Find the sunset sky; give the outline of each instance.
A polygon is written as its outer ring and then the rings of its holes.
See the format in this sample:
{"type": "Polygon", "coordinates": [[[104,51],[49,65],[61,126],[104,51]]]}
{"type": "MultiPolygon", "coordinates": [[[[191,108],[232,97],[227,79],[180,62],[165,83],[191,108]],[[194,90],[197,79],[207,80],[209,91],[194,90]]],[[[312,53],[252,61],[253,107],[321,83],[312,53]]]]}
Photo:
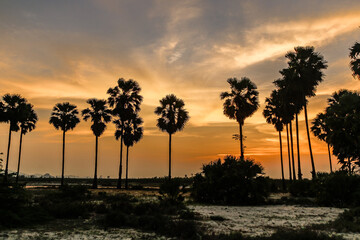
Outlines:
{"type": "MultiPolygon", "coordinates": [[[[360,0],[317,0],[289,1],[283,0],[195,1],[129,1],[9,1],[0,1],[0,94],[19,93],[34,105],[40,119],[35,130],[24,137],[21,172],[29,174],[40,174],[49,173],[58,177],[61,173],[61,133],[48,123],[52,108],[56,103],[67,101],[77,105],[80,111],[87,107],[86,100],[90,98],[107,98],[106,89],[114,86],[120,77],[137,80],[142,88],[143,101],[140,114],[144,121],[144,138],[130,150],[129,177],[161,177],[167,175],[168,161],[168,135],[158,130],[154,110],[163,96],[172,93],[184,100],[191,119],[183,131],[175,134],[173,138],[173,176],[184,176],[199,172],[202,165],[228,154],[239,154],[239,145],[231,136],[239,131],[237,123],[223,116],[220,93],[229,89],[227,78],[248,76],[257,86],[259,91],[260,109],[250,118],[245,121],[244,132],[246,139],[245,155],[254,159],[264,166],[266,174],[272,177],[280,177],[280,168],[278,136],[273,126],[266,123],[262,115],[265,99],[274,88],[273,81],[280,77],[279,70],[286,67],[285,54],[296,46],[312,45],[328,62],[325,79],[317,88],[317,96],[310,99],[308,108],[310,120],[326,107],[328,98],[333,92],[342,88],[360,90],[360,81],[354,79],[349,68],[349,49],[356,41],[360,41],[360,0]]],[[[94,166],[95,138],[90,129],[90,123],[82,121],[75,129],[67,134],[65,175],[93,176],[94,166]]],[[[117,177],[119,162],[119,142],[114,139],[114,126],[110,123],[99,143],[99,156],[98,175],[104,177],[117,177]]],[[[300,116],[300,134],[302,166],[305,177],[310,177],[310,161],[303,112],[300,116]]],[[[312,137],[315,164],[318,171],[328,171],[329,167],[326,144],[312,137]]],[[[11,171],[16,171],[19,133],[13,133],[9,166],[11,171]]],[[[8,124],[2,123],[0,127],[0,151],[6,153],[8,124]]],[[[283,133],[285,169],[285,177],[288,179],[286,143],[286,135],[283,133]]]]}

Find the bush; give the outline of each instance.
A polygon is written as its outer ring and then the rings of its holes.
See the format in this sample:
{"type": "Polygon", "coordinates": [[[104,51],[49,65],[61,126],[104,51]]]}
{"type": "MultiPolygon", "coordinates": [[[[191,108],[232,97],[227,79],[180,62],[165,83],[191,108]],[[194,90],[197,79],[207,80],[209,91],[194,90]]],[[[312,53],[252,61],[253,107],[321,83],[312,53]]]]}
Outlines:
{"type": "Polygon", "coordinates": [[[262,177],[263,171],[262,166],[249,159],[244,160],[233,156],[225,156],[223,163],[220,159],[207,165],[203,165],[202,172],[195,175],[191,195],[195,201],[199,202],[215,204],[247,205],[255,205],[264,203],[269,193],[269,185],[268,178],[262,177]]]}
{"type": "Polygon", "coordinates": [[[184,188],[183,186],[181,190],[181,184],[179,180],[177,179],[166,179],[160,186],[159,192],[162,196],[161,195],[160,200],[163,200],[168,201],[173,204],[178,204],[183,202],[184,201],[184,197],[182,195],[184,188]]]}
{"type": "Polygon", "coordinates": [[[289,187],[289,191],[293,197],[315,197],[316,193],[314,187],[313,181],[306,179],[302,180],[297,180],[291,183],[289,187]]]}
{"type": "Polygon", "coordinates": [[[347,172],[339,171],[331,174],[319,174],[317,180],[314,182],[317,193],[316,194],[317,201],[320,205],[341,207],[345,207],[360,206],[360,176],[356,175],[349,175],[347,172]]]}
{"type": "Polygon", "coordinates": [[[337,219],[331,224],[334,229],[338,232],[360,232],[360,206],[356,208],[344,211],[343,213],[339,215],[337,219]]]}

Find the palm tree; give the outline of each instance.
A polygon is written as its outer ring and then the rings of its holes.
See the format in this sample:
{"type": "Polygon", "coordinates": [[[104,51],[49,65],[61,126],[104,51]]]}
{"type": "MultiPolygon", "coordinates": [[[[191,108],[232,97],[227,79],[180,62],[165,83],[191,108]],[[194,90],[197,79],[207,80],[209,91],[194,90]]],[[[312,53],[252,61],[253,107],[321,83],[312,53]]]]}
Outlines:
{"type": "Polygon", "coordinates": [[[313,125],[311,128],[311,130],[314,134],[317,137],[321,140],[326,142],[327,143],[329,159],[330,166],[330,170],[331,174],[333,172],[332,168],[332,164],[330,148],[330,144],[328,139],[327,138],[330,133],[330,129],[329,128],[326,124],[325,119],[326,121],[326,115],[323,113],[319,113],[312,123],[313,125]]]}
{"type": "Polygon", "coordinates": [[[161,131],[166,131],[169,135],[169,179],[171,179],[171,139],[172,135],[176,133],[177,131],[181,131],[184,127],[189,118],[188,112],[184,108],[185,105],[183,101],[175,96],[174,94],[170,94],[160,100],[160,106],[155,109],[155,114],[160,116],[157,121],[157,125],[161,131]]]}
{"type": "Polygon", "coordinates": [[[102,135],[106,128],[106,123],[110,122],[111,120],[111,116],[112,112],[107,106],[107,100],[89,99],[86,103],[90,104],[90,108],[87,108],[82,111],[82,115],[84,120],[87,121],[90,117],[92,122],[91,129],[92,130],[95,137],[95,168],[93,184],[92,188],[97,188],[97,177],[98,143],[98,138],[102,135]]]}
{"type": "Polygon", "coordinates": [[[351,58],[350,65],[351,69],[353,73],[353,76],[359,79],[360,81],[360,43],[356,42],[349,50],[350,50],[349,57],[351,58]]]}
{"type": "Polygon", "coordinates": [[[230,84],[231,92],[222,92],[220,96],[221,100],[226,99],[223,105],[224,109],[224,114],[231,119],[235,119],[239,124],[240,144],[240,155],[242,159],[244,159],[243,138],[242,128],[244,124],[244,120],[249,117],[259,108],[258,97],[258,93],[256,85],[249,80],[251,79],[244,77],[239,80],[235,78],[230,78],[226,81],[230,84]]]}
{"type": "Polygon", "coordinates": [[[283,122],[286,126],[287,136],[288,154],[289,164],[289,170],[290,180],[296,180],[295,162],[294,156],[293,139],[292,122],[295,114],[298,110],[297,106],[293,100],[293,93],[287,84],[286,80],[289,76],[289,74],[284,74],[283,71],[279,71],[283,76],[283,78],[278,79],[274,81],[275,86],[279,88],[278,93],[282,103],[283,108],[282,112],[283,122]]]}
{"type": "Polygon", "coordinates": [[[108,99],[109,106],[113,108],[112,111],[112,115],[118,119],[113,121],[116,127],[116,137],[117,141],[120,137],[120,159],[119,174],[118,178],[117,187],[119,190],[121,187],[122,170],[123,136],[123,131],[125,122],[129,119],[131,115],[136,114],[140,109],[140,105],[143,99],[141,95],[139,95],[141,89],[138,83],[131,79],[127,80],[120,78],[114,88],[109,88],[107,92],[110,96],[108,99]]]}
{"type": "Polygon", "coordinates": [[[9,155],[10,151],[11,139],[11,135],[12,131],[13,131],[17,132],[20,128],[19,127],[19,122],[21,119],[21,113],[22,105],[26,103],[26,99],[21,97],[21,96],[16,94],[10,95],[11,94],[7,94],[3,96],[3,100],[4,106],[3,104],[4,112],[4,120],[9,123],[10,122],[8,143],[7,154],[5,171],[4,178],[5,183],[7,181],[8,173],[9,155]]]}
{"type": "Polygon", "coordinates": [[[63,144],[62,145],[62,165],[61,186],[65,185],[64,184],[64,173],[65,151],[65,136],[67,131],[72,130],[73,130],[80,121],[78,117],[79,111],[78,113],[77,106],[73,105],[68,102],[63,102],[65,103],[57,103],[53,108],[49,122],[51,124],[58,130],[61,130],[63,134],[62,135],[63,139],[62,140],[63,144]]]}
{"type": "MultiPolygon", "coordinates": [[[[141,125],[143,122],[141,118],[136,115],[133,115],[133,117],[129,119],[125,122],[123,139],[124,137],[124,143],[127,148],[126,153],[126,173],[125,188],[128,189],[128,165],[129,147],[133,146],[136,143],[142,138],[143,134],[143,127],[142,129],[141,125]]],[[[117,135],[121,133],[117,131],[116,131],[117,135]]]]}
{"type": "Polygon", "coordinates": [[[279,91],[274,90],[271,94],[270,98],[266,98],[265,102],[266,104],[265,108],[264,109],[263,114],[266,119],[266,122],[274,125],[279,134],[280,152],[281,166],[282,180],[283,188],[285,191],[285,183],[284,172],[283,161],[282,146],[282,142],[281,133],[283,130],[284,122],[283,124],[284,104],[279,93],[279,91]]]}
{"type": "Polygon", "coordinates": [[[20,123],[20,139],[19,150],[18,163],[16,179],[16,183],[18,183],[19,174],[20,168],[21,155],[22,145],[22,138],[26,133],[30,132],[34,129],[35,129],[38,118],[33,108],[33,105],[29,104],[23,104],[22,111],[21,109],[22,115],[20,123]]]}
{"type": "Polygon", "coordinates": [[[288,71],[291,71],[293,77],[285,79],[289,81],[287,85],[293,90],[296,89],[296,91],[301,98],[301,103],[304,108],[306,129],[309,146],[312,168],[312,176],[314,180],[316,178],[316,174],[315,165],[313,157],[308,123],[307,106],[307,97],[311,97],[316,95],[315,93],[317,85],[323,80],[324,75],[322,71],[327,68],[326,62],[322,55],[314,51],[314,47],[295,47],[294,50],[296,51],[287,53],[285,57],[288,59],[288,71]]]}

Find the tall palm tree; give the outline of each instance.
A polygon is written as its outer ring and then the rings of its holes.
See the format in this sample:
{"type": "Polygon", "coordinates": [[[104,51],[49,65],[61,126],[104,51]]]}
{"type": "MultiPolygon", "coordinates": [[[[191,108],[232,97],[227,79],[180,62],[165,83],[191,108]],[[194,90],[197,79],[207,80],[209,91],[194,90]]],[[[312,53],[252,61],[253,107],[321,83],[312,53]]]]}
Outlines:
{"type": "Polygon", "coordinates": [[[167,132],[169,135],[169,179],[171,179],[171,141],[172,135],[178,131],[182,130],[189,119],[188,112],[184,108],[185,105],[183,101],[175,96],[174,93],[166,96],[160,100],[160,106],[155,109],[155,114],[160,116],[157,121],[157,125],[161,131],[167,132]]]}
{"type": "Polygon", "coordinates": [[[19,174],[20,168],[21,155],[22,147],[22,139],[25,134],[32,131],[36,127],[36,123],[38,119],[37,115],[33,109],[33,105],[29,104],[23,104],[22,107],[23,105],[21,112],[22,112],[22,116],[20,122],[20,139],[19,150],[18,163],[16,179],[16,183],[18,183],[19,174]]]}
{"type": "Polygon", "coordinates": [[[239,80],[236,78],[230,78],[226,81],[230,84],[231,92],[222,92],[220,96],[221,100],[225,99],[223,106],[224,108],[224,114],[231,119],[235,119],[239,124],[240,144],[240,155],[242,159],[244,159],[243,136],[242,128],[244,124],[244,120],[249,117],[259,108],[258,97],[258,93],[256,85],[249,80],[251,79],[244,77],[239,80]]]}
{"type": "Polygon", "coordinates": [[[274,81],[275,86],[279,88],[278,93],[282,103],[283,108],[282,112],[283,121],[286,126],[287,136],[288,153],[289,163],[289,170],[290,180],[296,180],[295,162],[294,155],[293,138],[292,123],[295,114],[298,110],[298,106],[294,103],[293,98],[293,91],[289,87],[286,80],[289,76],[289,74],[284,74],[283,71],[279,71],[283,76],[283,78],[278,79],[274,81]]]}
{"type": "Polygon", "coordinates": [[[111,116],[112,112],[109,108],[108,110],[107,101],[105,100],[100,100],[96,99],[92,98],[94,99],[88,99],[86,103],[90,104],[90,108],[87,108],[82,111],[82,115],[84,120],[87,121],[90,117],[92,122],[91,129],[92,130],[95,137],[95,167],[93,184],[92,188],[97,188],[98,184],[97,183],[97,179],[98,145],[98,138],[102,135],[106,128],[106,123],[110,122],[111,120],[111,116]]]}
{"type": "Polygon", "coordinates": [[[327,68],[326,62],[322,55],[314,51],[314,47],[295,47],[293,52],[287,53],[285,57],[288,59],[288,70],[292,72],[293,77],[287,79],[292,81],[287,84],[293,89],[297,89],[298,94],[302,97],[301,102],[303,106],[305,115],[305,121],[310,154],[312,169],[312,176],[314,180],[316,177],[316,173],[311,144],[310,137],[308,122],[307,105],[307,98],[310,97],[315,96],[316,88],[321,81],[322,83],[324,75],[323,70],[327,68]]]}
{"type": "Polygon", "coordinates": [[[108,99],[109,104],[112,109],[112,115],[116,118],[113,122],[116,127],[116,140],[120,139],[120,157],[119,174],[118,178],[117,187],[119,189],[121,188],[122,168],[123,142],[123,132],[125,123],[132,115],[137,113],[140,109],[140,105],[143,99],[140,93],[141,89],[138,83],[132,79],[126,80],[121,78],[117,81],[117,85],[113,88],[109,88],[107,92],[110,95],[108,99]]]}
{"type": "Polygon", "coordinates": [[[326,115],[323,113],[319,113],[312,123],[313,124],[311,128],[311,130],[314,134],[317,137],[321,140],[327,142],[329,160],[330,166],[330,172],[333,172],[332,168],[332,164],[330,148],[330,144],[328,138],[327,138],[330,133],[331,130],[329,128],[326,124],[325,119],[326,121],[326,115]]]}
{"type": "Polygon", "coordinates": [[[5,171],[4,178],[5,183],[7,181],[8,173],[9,155],[10,151],[11,139],[11,135],[12,131],[13,131],[17,132],[20,128],[19,127],[19,122],[21,119],[21,111],[23,104],[26,104],[26,99],[21,97],[20,95],[15,94],[9,95],[11,94],[6,94],[3,96],[3,100],[4,106],[3,104],[4,112],[4,120],[9,123],[10,122],[8,143],[7,154],[5,171]]]}
{"type": "MultiPolygon", "coordinates": [[[[129,147],[133,146],[136,143],[142,138],[143,134],[143,129],[141,125],[144,121],[139,117],[137,115],[133,115],[133,117],[132,117],[125,122],[123,139],[124,137],[124,144],[127,148],[126,151],[126,173],[125,188],[128,189],[128,167],[129,151],[129,147]]],[[[117,130],[116,133],[120,134],[117,130]]]]}
{"type": "Polygon", "coordinates": [[[78,117],[79,111],[78,113],[77,106],[73,105],[68,102],[63,102],[65,103],[57,103],[53,108],[49,122],[51,124],[58,130],[62,130],[62,165],[61,186],[65,185],[64,184],[64,173],[65,153],[65,140],[66,132],[70,130],[73,130],[80,121],[78,117]]]}
{"type": "Polygon", "coordinates": [[[359,79],[360,81],[360,43],[356,42],[349,50],[350,50],[349,57],[351,58],[350,65],[351,69],[353,73],[353,76],[359,79]]]}
{"type": "Polygon", "coordinates": [[[280,95],[279,96],[279,91],[274,90],[271,94],[270,98],[266,98],[265,102],[266,104],[263,113],[267,123],[274,125],[279,134],[280,152],[281,166],[282,180],[283,188],[285,191],[285,182],[284,173],[283,160],[282,147],[282,143],[281,132],[283,131],[284,121],[283,123],[284,106],[283,102],[280,95]]]}

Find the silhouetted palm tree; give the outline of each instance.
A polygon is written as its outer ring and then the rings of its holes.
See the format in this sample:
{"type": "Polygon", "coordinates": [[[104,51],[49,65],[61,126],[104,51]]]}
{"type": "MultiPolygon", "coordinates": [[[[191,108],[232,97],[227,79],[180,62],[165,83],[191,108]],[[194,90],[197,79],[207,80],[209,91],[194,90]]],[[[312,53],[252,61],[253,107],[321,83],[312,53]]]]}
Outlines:
{"type": "Polygon", "coordinates": [[[317,116],[312,123],[313,125],[311,128],[311,130],[314,134],[317,137],[321,140],[326,142],[327,143],[329,159],[330,167],[330,172],[333,172],[332,168],[332,164],[330,148],[330,144],[327,138],[327,137],[330,133],[330,129],[327,126],[325,121],[326,117],[325,114],[321,113],[317,115],[317,116]]]}
{"type": "Polygon", "coordinates": [[[84,120],[87,121],[90,117],[92,122],[91,129],[92,130],[95,137],[95,167],[93,184],[93,188],[97,188],[97,177],[98,143],[98,138],[102,135],[106,128],[106,123],[110,122],[111,120],[111,116],[112,112],[107,106],[107,100],[89,99],[86,103],[90,104],[90,108],[87,108],[82,111],[82,115],[84,120]]]}
{"type": "Polygon", "coordinates": [[[284,172],[283,161],[282,146],[282,142],[281,133],[283,130],[283,124],[284,104],[280,95],[279,96],[279,91],[274,90],[271,94],[270,98],[266,98],[265,102],[266,104],[263,113],[267,123],[274,125],[279,134],[280,152],[281,166],[282,180],[283,188],[285,191],[285,183],[284,172]]]}
{"type": "Polygon", "coordinates": [[[18,163],[16,179],[16,183],[18,183],[19,174],[20,168],[21,157],[22,145],[22,138],[26,133],[30,132],[34,129],[35,129],[38,118],[33,108],[33,105],[29,104],[22,104],[21,116],[20,125],[20,139],[19,150],[18,163]]]}
{"type": "Polygon", "coordinates": [[[244,158],[243,138],[242,127],[244,124],[244,120],[249,117],[259,108],[258,97],[258,93],[256,85],[249,80],[251,79],[244,77],[239,80],[235,78],[230,78],[226,81],[230,84],[231,92],[222,92],[220,96],[222,100],[225,99],[225,101],[223,105],[224,109],[223,113],[231,119],[235,119],[239,124],[240,140],[240,156],[243,160],[244,158]]]}
{"type": "Polygon", "coordinates": [[[294,120],[294,116],[297,111],[297,105],[294,103],[291,89],[288,87],[287,82],[285,79],[289,76],[281,71],[280,72],[283,76],[283,78],[275,80],[274,83],[279,89],[278,91],[279,97],[280,97],[283,104],[283,111],[282,115],[283,119],[283,123],[286,125],[287,137],[288,152],[289,164],[289,170],[290,180],[294,179],[295,181],[296,179],[295,164],[294,153],[293,142],[292,121],[294,120]]]}
{"type": "Polygon", "coordinates": [[[304,108],[306,128],[309,146],[312,168],[312,176],[314,180],[316,178],[316,174],[315,165],[312,152],[309,129],[308,123],[307,106],[307,97],[315,96],[316,87],[323,79],[324,75],[322,71],[327,68],[326,62],[320,54],[314,51],[314,47],[296,47],[294,52],[290,52],[285,55],[288,60],[288,64],[289,66],[288,70],[292,72],[292,77],[287,79],[292,81],[287,84],[292,89],[297,89],[297,91],[302,97],[302,103],[304,108]]]}
{"type": "Polygon", "coordinates": [[[62,165],[61,186],[65,185],[64,184],[64,173],[65,151],[65,136],[67,131],[72,130],[73,130],[80,121],[78,117],[79,112],[78,111],[76,105],[73,105],[68,102],[63,102],[65,103],[57,103],[53,108],[49,122],[51,124],[58,130],[61,130],[63,134],[62,135],[63,139],[62,140],[62,165]]]}
{"type": "MultiPolygon", "coordinates": [[[[123,137],[124,139],[124,143],[127,148],[126,153],[126,173],[125,188],[128,189],[128,167],[129,151],[129,147],[133,146],[136,143],[142,138],[143,134],[143,127],[142,129],[141,125],[143,122],[141,118],[136,115],[132,115],[134,116],[132,117],[125,122],[124,129],[124,133],[123,137]]],[[[117,131],[116,131],[117,135],[121,133],[117,131]]]]}
{"type": "Polygon", "coordinates": [[[288,121],[290,125],[291,145],[293,165],[293,174],[295,175],[294,179],[296,179],[295,170],[294,152],[293,145],[292,122],[295,114],[295,120],[297,147],[298,169],[298,179],[301,180],[302,178],[301,165],[300,154],[299,131],[298,119],[298,115],[302,109],[304,104],[303,102],[304,98],[301,92],[293,82],[296,76],[296,72],[291,68],[287,68],[280,71],[280,72],[284,77],[274,82],[282,91],[284,95],[285,100],[290,107],[291,111],[287,113],[292,115],[292,120],[288,121]]]}
{"type": "Polygon", "coordinates": [[[169,135],[169,179],[171,179],[171,138],[173,133],[174,135],[177,131],[181,131],[184,127],[189,118],[188,112],[184,108],[185,105],[183,101],[172,94],[167,96],[160,100],[160,106],[155,109],[155,114],[160,116],[157,121],[157,125],[161,131],[166,131],[169,135]]]}
{"type": "Polygon", "coordinates": [[[4,178],[5,183],[7,181],[8,173],[9,155],[10,151],[11,139],[11,132],[13,131],[17,132],[20,128],[19,127],[19,122],[21,118],[21,109],[23,104],[26,104],[26,100],[19,95],[15,94],[11,95],[7,94],[3,96],[3,100],[4,106],[3,104],[4,112],[4,120],[9,123],[10,122],[8,143],[7,154],[5,171],[4,178]]]}
{"type": "Polygon", "coordinates": [[[121,187],[122,169],[123,135],[123,131],[125,122],[134,114],[136,114],[140,109],[140,105],[143,99],[140,93],[141,89],[138,83],[131,79],[127,80],[120,78],[114,88],[109,88],[107,92],[110,96],[108,99],[109,106],[113,108],[112,111],[112,115],[118,119],[113,121],[116,127],[117,136],[116,137],[117,141],[120,137],[120,159],[119,174],[118,178],[117,187],[119,190],[121,187]]]}
{"type": "Polygon", "coordinates": [[[360,43],[356,42],[350,49],[350,52],[349,57],[351,58],[350,65],[351,69],[353,73],[353,76],[359,79],[360,81],[360,43]]]}

